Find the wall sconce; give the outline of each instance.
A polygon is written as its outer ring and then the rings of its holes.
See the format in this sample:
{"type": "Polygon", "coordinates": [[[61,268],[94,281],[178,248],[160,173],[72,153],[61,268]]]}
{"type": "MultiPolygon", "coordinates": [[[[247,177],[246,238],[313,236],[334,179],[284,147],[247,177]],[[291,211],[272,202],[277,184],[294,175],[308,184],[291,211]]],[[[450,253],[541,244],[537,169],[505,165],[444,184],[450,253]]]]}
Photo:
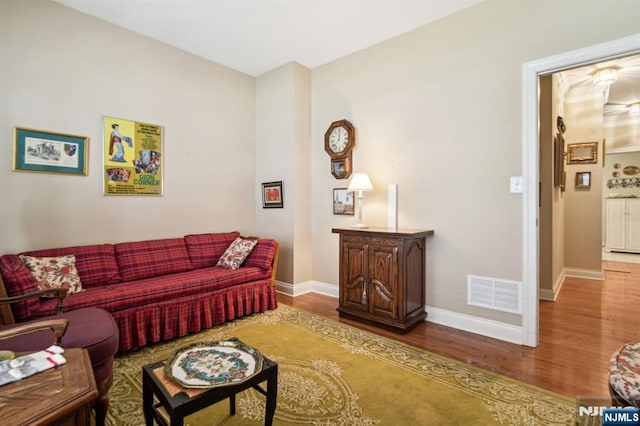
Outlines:
{"type": "Polygon", "coordinates": [[[619,71],[615,68],[608,67],[610,68],[603,68],[596,71],[593,75],[593,82],[596,86],[601,87],[609,86],[613,83],[617,81],[618,72],[619,71]]]}
{"type": "Polygon", "coordinates": [[[369,178],[366,173],[356,173],[352,177],[347,189],[348,193],[349,192],[357,191],[358,208],[358,214],[357,223],[351,226],[354,228],[365,229],[370,227],[362,222],[362,209],[363,191],[372,191],[373,187],[369,178]]]}
{"type": "Polygon", "coordinates": [[[629,105],[629,110],[628,112],[630,116],[639,116],[640,114],[640,102],[636,102],[629,105]]]}

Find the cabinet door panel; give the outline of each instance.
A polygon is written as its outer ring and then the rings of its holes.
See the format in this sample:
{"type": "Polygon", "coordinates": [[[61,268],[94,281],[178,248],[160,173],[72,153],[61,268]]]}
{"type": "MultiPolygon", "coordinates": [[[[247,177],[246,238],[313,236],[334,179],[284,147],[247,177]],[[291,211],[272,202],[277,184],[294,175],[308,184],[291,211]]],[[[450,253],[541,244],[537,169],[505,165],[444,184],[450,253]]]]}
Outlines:
{"type": "Polygon", "coordinates": [[[394,319],[398,319],[398,250],[397,246],[376,245],[372,244],[369,247],[369,275],[370,279],[369,292],[369,297],[370,311],[378,317],[384,317],[394,319]]]}
{"type": "Polygon", "coordinates": [[[340,290],[341,306],[362,311],[368,311],[368,301],[366,272],[367,270],[367,248],[366,244],[349,242],[345,242],[343,246],[343,262],[344,268],[341,282],[345,283],[340,290]]]}
{"type": "Polygon", "coordinates": [[[606,203],[606,249],[625,249],[625,220],[626,216],[624,199],[608,199],[606,203]]]}
{"type": "Polygon", "coordinates": [[[640,251],[640,199],[627,199],[627,209],[626,213],[627,221],[626,244],[626,248],[632,251],[640,251]]]}

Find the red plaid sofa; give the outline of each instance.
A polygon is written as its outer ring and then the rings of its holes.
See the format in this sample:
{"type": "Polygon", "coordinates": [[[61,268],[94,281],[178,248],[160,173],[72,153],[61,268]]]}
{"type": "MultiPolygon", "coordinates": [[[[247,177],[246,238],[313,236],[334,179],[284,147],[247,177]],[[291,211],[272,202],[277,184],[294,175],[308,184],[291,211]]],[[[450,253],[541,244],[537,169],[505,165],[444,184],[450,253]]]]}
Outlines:
{"type": "MultiPolygon", "coordinates": [[[[152,343],[196,332],[233,319],[254,313],[275,309],[277,305],[274,281],[279,243],[271,239],[260,239],[240,268],[233,270],[215,266],[218,260],[230,244],[239,236],[238,232],[194,234],[178,238],[58,248],[25,252],[19,254],[37,257],[75,256],[77,268],[84,292],[66,295],[64,302],[64,312],[86,307],[98,307],[109,311],[118,324],[120,336],[119,351],[131,350],[152,343]]],[[[37,290],[37,282],[17,254],[6,254],[0,257],[0,273],[8,296],[16,296],[37,290]]],[[[57,299],[31,299],[11,305],[17,323],[55,314],[57,299]]]]}

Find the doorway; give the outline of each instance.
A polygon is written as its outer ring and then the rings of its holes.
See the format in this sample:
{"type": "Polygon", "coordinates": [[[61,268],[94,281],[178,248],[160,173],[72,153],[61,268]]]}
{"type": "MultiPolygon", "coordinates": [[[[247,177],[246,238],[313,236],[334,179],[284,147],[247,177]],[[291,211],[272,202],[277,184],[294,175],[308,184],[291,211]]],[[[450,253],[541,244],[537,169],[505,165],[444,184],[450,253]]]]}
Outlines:
{"type": "Polygon", "coordinates": [[[523,180],[524,184],[523,199],[523,297],[522,342],[525,346],[538,346],[538,328],[539,312],[538,308],[539,276],[539,246],[538,205],[540,193],[539,188],[539,163],[540,157],[538,144],[539,138],[539,77],[563,70],[630,55],[640,52],[640,36],[629,37],[530,62],[523,65],[523,180]]]}

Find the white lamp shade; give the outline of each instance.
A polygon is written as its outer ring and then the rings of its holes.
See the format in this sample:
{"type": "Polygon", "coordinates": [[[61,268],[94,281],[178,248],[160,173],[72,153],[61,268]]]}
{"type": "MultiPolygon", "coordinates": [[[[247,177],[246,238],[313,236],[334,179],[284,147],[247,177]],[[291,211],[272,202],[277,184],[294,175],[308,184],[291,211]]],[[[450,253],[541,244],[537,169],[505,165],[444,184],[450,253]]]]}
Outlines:
{"type": "Polygon", "coordinates": [[[371,181],[366,173],[356,173],[352,177],[347,189],[348,192],[357,191],[372,191],[373,187],[371,181]]]}

